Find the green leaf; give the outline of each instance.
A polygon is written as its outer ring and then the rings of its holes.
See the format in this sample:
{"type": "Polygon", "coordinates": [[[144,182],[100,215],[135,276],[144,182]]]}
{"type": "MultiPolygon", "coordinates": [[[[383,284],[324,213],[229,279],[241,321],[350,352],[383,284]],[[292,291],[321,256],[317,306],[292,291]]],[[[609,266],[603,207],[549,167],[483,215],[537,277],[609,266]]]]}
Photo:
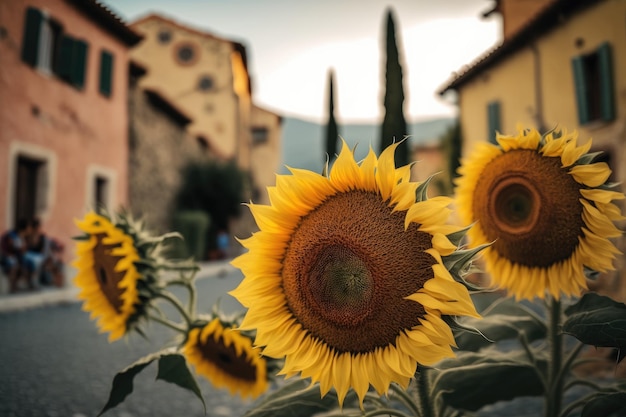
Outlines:
{"type": "Polygon", "coordinates": [[[280,417],[303,416],[311,416],[317,413],[333,409],[338,406],[338,400],[336,395],[333,390],[321,398],[318,384],[312,385],[308,379],[298,379],[285,385],[263,399],[257,406],[246,413],[243,417],[280,417]]]}
{"type": "Polygon", "coordinates": [[[467,233],[474,225],[475,224],[472,224],[456,232],[446,235],[446,236],[450,241],[453,244],[458,247],[462,242],[467,233]]]}
{"type": "Polygon", "coordinates": [[[484,244],[474,248],[458,250],[442,258],[443,263],[453,276],[463,276],[471,263],[479,252],[491,245],[489,244],[484,244]]]}
{"type": "Polygon", "coordinates": [[[429,185],[432,180],[439,172],[437,172],[428,177],[426,180],[419,185],[418,186],[416,190],[416,201],[418,202],[425,201],[429,200],[427,194],[429,185]]]}
{"type": "Polygon", "coordinates": [[[543,394],[543,385],[533,365],[523,360],[524,352],[509,352],[505,353],[489,350],[489,352],[460,354],[457,358],[445,360],[439,363],[438,367],[441,371],[434,381],[433,392],[440,393],[445,404],[461,410],[476,411],[484,406],[500,401],[507,401],[520,396],[537,396],[543,394]]]}
{"type": "Polygon", "coordinates": [[[466,318],[458,322],[463,327],[455,332],[455,338],[459,349],[471,351],[476,351],[497,342],[509,339],[517,339],[522,332],[529,342],[539,339],[544,338],[546,334],[546,327],[544,323],[531,316],[515,316],[503,314],[484,315],[482,319],[466,318]]]}
{"type": "Polygon", "coordinates": [[[626,392],[618,392],[620,393],[600,394],[595,398],[586,403],[582,410],[581,417],[595,417],[599,416],[608,417],[614,416],[615,417],[626,415],[626,392]]]}
{"type": "Polygon", "coordinates": [[[133,392],[133,381],[134,377],[152,362],[159,357],[160,353],[154,353],[138,360],[134,363],[120,372],[116,374],[113,381],[111,390],[108,401],[98,415],[99,416],[123,402],[128,395],[133,392]]]}
{"type": "Polygon", "coordinates": [[[626,305],[615,301],[608,297],[599,295],[595,293],[587,293],[575,304],[567,308],[565,311],[567,318],[563,325],[563,329],[564,333],[572,335],[585,344],[601,347],[605,347],[626,348],[626,305]]]}
{"type": "Polygon", "coordinates": [[[177,385],[194,393],[201,401],[204,407],[205,414],[206,412],[206,406],[199,387],[194,377],[187,366],[185,358],[182,355],[174,353],[161,356],[158,363],[158,373],[156,379],[160,379],[177,385]]]}

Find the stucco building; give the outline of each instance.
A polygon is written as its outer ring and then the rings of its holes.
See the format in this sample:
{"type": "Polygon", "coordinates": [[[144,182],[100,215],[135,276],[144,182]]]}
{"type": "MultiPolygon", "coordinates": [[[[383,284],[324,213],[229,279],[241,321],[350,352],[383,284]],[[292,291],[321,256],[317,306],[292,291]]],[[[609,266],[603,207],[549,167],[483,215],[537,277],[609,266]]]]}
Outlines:
{"type": "Polygon", "coordinates": [[[149,15],[131,24],[132,28],[143,35],[143,41],[132,50],[132,57],[140,65],[146,68],[146,74],[139,82],[140,89],[156,91],[190,118],[187,130],[190,136],[203,138],[211,154],[221,160],[235,160],[240,168],[251,173],[253,184],[253,197],[256,202],[267,203],[265,187],[274,184],[274,175],[281,161],[280,143],[281,129],[281,117],[255,105],[252,96],[252,85],[248,69],[246,50],[243,44],[196,29],[159,15],[149,15]]]}
{"type": "MultiPolygon", "coordinates": [[[[484,15],[500,13],[503,24],[503,41],[460,71],[441,89],[440,94],[456,93],[463,143],[463,154],[467,154],[480,141],[495,141],[495,131],[514,135],[518,123],[544,131],[559,126],[579,132],[580,141],[593,138],[593,151],[603,151],[603,159],[613,168],[612,181],[626,183],[626,24],[626,2],[622,0],[496,0],[494,8],[484,15]]],[[[626,265],[623,255],[617,263],[619,279],[613,279],[607,290],[626,300],[626,265]]],[[[615,243],[624,252],[626,248],[625,236],[615,243]]],[[[624,207],[623,200],[616,203],[624,207]]]]}
{"type": "MultiPolygon", "coordinates": [[[[128,178],[128,74],[129,48],[138,43],[141,37],[125,25],[107,9],[94,0],[13,0],[0,3],[0,230],[13,227],[18,218],[40,217],[46,232],[59,239],[68,247],[77,230],[72,220],[83,215],[87,209],[102,204],[111,209],[127,204],[128,178]]],[[[70,257],[73,251],[67,250],[66,257],[70,257]]]]}

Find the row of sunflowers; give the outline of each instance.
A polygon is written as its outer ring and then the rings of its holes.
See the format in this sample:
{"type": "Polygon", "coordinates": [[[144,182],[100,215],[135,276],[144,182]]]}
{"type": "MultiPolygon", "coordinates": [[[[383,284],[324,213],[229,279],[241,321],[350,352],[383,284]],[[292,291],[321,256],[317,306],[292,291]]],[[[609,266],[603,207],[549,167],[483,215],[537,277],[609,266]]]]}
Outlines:
{"type": "Polygon", "coordinates": [[[234,395],[259,399],[248,412],[247,416],[330,415],[467,416],[494,402],[525,396],[543,396],[546,417],[567,416],[578,410],[582,416],[626,415],[626,380],[594,381],[578,376],[575,369],[588,360],[579,356],[591,345],[619,349],[626,346],[626,305],[588,290],[588,283],[596,274],[612,270],[619,252],[610,239],[623,235],[614,223],[626,220],[615,201],[626,197],[608,182],[611,171],[606,163],[594,161],[590,140],[578,147],[575,132],[520,130],[516,136],[499,136],[496,144],[483,144],[461,164],[455,197],[428,197],[428,184],[410,181],[410,166],[394,166],[395,143],[378,156],[372,151],[360,162],[345,143],[332,168],[321,174],[298,169],[276,177],[276,185],[267,189],[271,205],[248,204],[260,230],[241,242],[246,251],[232,262],[245,277],[231,293],[247,310],[237,317],[227,317],[216,308],[211,312],[196,312],[195,262],[169,259],[165,248],[176,233],[155,237],[124,212],[114,217],[92,212],[76,223],[84,235],[77,240],[76,280],[84,306],[112,342],[152,320],[180,334],[178,342],[140,360],[117,374],[103,413],[119,404],[132,390],[132,378],[153,361],[158,362],[160,378],[192,391],[204,402],[188,364],[218,388],[226,388],[234,395]],[[479,267],[488,273],[492,282],[479,285],[470,278],[479,267]],[[157,301],[169,302],[180,313],[176,320],[166,316],[157,301]],[[190,294],[185,304],[173,295],[170,286],[185,286],[190,294]],[[583,386],[585,396],[566,402],[566,391],[583,386]],[[449,223],[454,210],[464,226],[449,223]]]}

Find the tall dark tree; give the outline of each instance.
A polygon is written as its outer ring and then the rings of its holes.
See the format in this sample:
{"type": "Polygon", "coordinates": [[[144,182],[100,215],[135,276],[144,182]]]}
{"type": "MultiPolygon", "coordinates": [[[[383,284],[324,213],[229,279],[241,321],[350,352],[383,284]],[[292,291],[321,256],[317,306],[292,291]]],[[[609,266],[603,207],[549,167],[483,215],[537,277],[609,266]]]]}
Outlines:
{"type": "MultiPolygon", "coordinates": [[[[326,129],[325,146],[325,151],[328,156],[330,162],[332,162],[338,150],[337,148],[338,140],[338,128],[334,113],[334,72],[330,69],[328,76],[328,121],[326,129]]],[[[323,158],[327,158],[325,154],[323,158]]]]}
{"type": "MultiPolygon", "coordinates": [[[[403,77],[402,67],[400,63],[400,56],[396,40],[396,34],[392,9],[387,9],[386,36],[386,78],[384,102],[385,112],[381,133],[380,152],[395,141],[400,141],[408,135],[408,130],[403,107],[404,100],[403,77]]],[[[397,148],[395,156],[395,162],[397,167],[408,164],[409,160],[408,140],[404,140],[397,148]]]]}

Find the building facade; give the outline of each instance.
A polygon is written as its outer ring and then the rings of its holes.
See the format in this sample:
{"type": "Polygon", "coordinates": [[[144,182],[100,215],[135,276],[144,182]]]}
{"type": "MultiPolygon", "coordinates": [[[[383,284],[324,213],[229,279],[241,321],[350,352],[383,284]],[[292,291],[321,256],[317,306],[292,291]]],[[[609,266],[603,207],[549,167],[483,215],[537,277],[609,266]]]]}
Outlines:
{"type": "Polygon", "coordinates": [[[12,228],[19,218],[40,217],[46,233],[59,239],[67,246],[77,231],[73,221],[83,215],[87,209],[100,205],[113,209],[127,204],[128,150],[128,74],[129,48],[139,42],[141,37],[126,26],[114,15],[95,0],[15,0],[0,2],[0,197],[0,229],[12,228]]]}
{"type": "Polygon", "coordinates": [[[252,88],[248,69],[246,51],[242,44],[184,25],[162,16],[152,14],[131,23],[132,28],[143,35],[143,41],[131,51],[133,59],[148,71],[138,85],[143,89],[152,89],[158,91],[191,119],[187,129],[191,136],[203,138],[217,159],[235,160],[240,168],[251,173],[253,182],[253,196],[257,194],[262,202],[268,202],[264,188],[274,184],[274,174],[277,170],[281,159],[280,151],[281,117],[271,112],[257,107],[252,100],[252,88]]]}
{"type": "MultiPolygon", "coordinates": [[[[581,142],[593,137],[593,151],[603,151],[602,160],[607,161],[613,170],[611,181],[626,183],[626,24],[626,2],[622,0],[552,0],[531,9],[522,23],[510,6],[514,0],[500,0],[493,12],[501,13],[505,25],[502,43],[489,51],[450,80],[439,92],[444,95],[452,91],[456,92],[463,143],[463,154],[467,154],[480,141],[494,141],[496,133],[515,134],[517,123],[543,131],[560,126],[569,130],[577,130],[581,142]]],[[[623,255],[617,262],[618,272],[608,290],[626,300],[626,265],[623,255]]],[[[624,235],[615,243],[625,253],[626,241],[624,235]]]]}

